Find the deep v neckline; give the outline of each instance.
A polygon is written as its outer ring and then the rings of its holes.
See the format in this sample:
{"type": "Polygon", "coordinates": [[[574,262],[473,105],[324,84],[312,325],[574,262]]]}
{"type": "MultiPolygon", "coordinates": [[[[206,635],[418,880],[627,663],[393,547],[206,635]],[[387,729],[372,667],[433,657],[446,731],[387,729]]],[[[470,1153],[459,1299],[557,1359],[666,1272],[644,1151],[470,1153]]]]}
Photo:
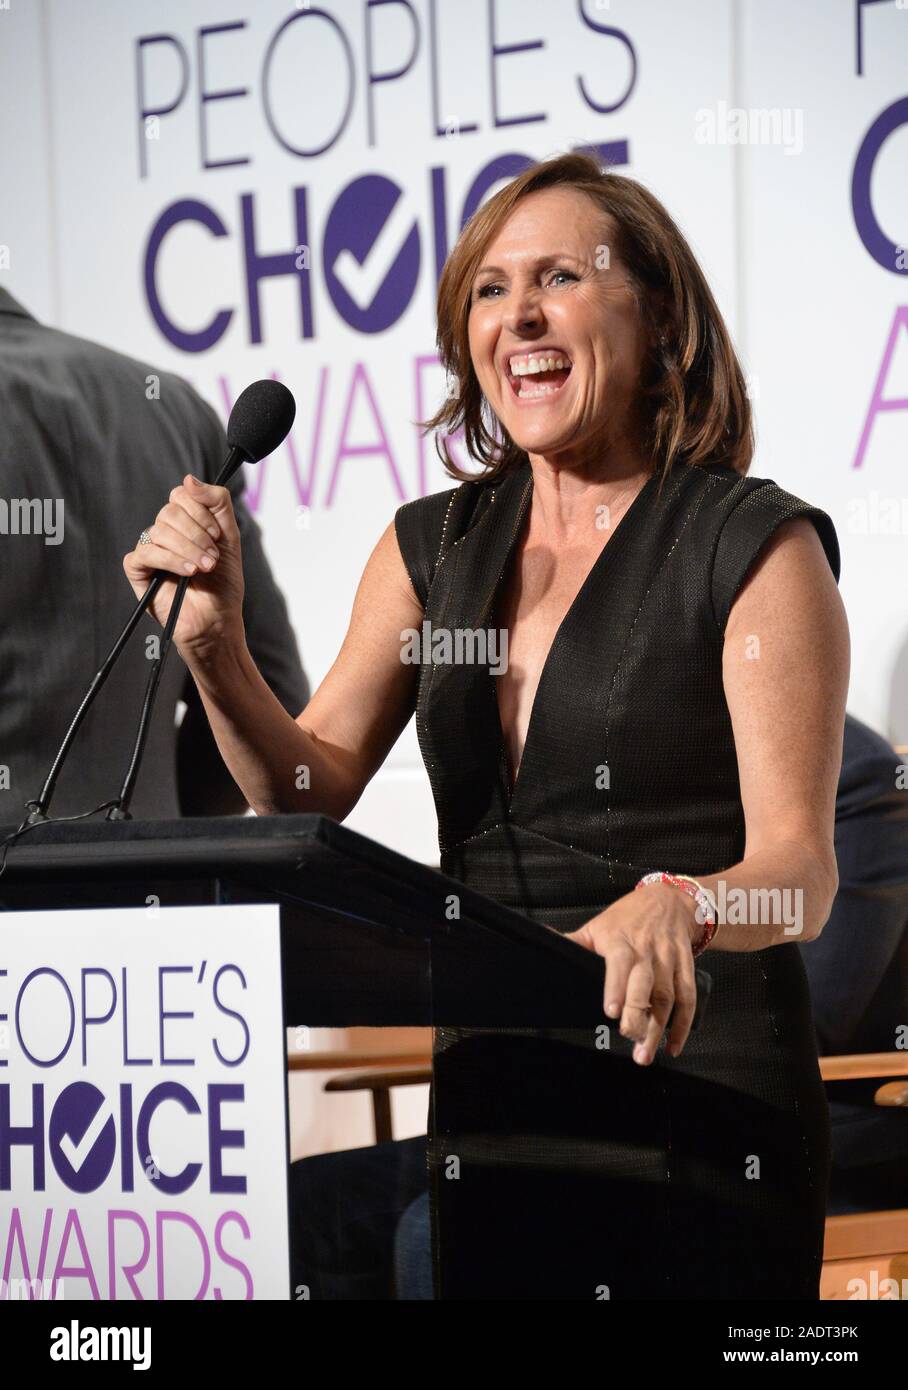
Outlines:
{"type": "MultiPolygon", "coordinates": [[[[487,664],[485,670],[490,683],[498,734],[499,769],[509,810],[525,778],[525,770],[533,739],[533,733],[545,681],[568,623],[574,616],[592,587],[601,577],[610,557],[614,554],[619,537],[626,539],[630,529],[627,525],[640,510],[640,505],[658,480],[660,470],[654,470],[630,503],[592,564],[556,629],[542,665],[534,694],[519,764],[512,780],[506,740],[502,724],[495,676],[487,664]]],[[[519,498],[515,520],[504,554],[500,571],[488,607],[489,618],[494,622],[503,584],[512,562],[516,545],[528,518],[534,490],[532,470],[528,462],[523,465],[529,475],[519,498]]]]}

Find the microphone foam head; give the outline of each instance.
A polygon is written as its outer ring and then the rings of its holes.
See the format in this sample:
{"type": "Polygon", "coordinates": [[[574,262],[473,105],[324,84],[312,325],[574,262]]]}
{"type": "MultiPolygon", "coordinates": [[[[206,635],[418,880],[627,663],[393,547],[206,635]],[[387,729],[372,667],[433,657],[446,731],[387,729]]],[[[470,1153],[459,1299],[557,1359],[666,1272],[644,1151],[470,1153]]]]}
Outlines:
{"type": "Polygon", "coordinates": [[[263,379],[252,383],[243,390],[237,399],[230,414],[227,426],[227,439],[230,447],[240,449],[249,462],[257,462],[274,451],[287,435],[294,421],[296,408],[293,396],[286,386],[272,379],[263,379]]]}

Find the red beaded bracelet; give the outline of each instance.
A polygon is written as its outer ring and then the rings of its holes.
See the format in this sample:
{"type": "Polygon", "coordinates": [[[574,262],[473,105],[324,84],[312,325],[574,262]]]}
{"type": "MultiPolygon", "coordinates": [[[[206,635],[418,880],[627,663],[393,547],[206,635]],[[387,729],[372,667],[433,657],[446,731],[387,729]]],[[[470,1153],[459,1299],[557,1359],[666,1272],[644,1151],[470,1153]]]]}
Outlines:
{"type": "Polygon", "coordinates": [[[686,875],[677,875],[664,871],[647,874],[637,882],[635,888],[658,882],[666,882],[681,889],[695,900],[705,923],[703,934],[699,941],[692,949],[693,958],[697,958],[709,947],[716,934],[718,926],[711,901],[706,891],[698,881],[686,875]]]}

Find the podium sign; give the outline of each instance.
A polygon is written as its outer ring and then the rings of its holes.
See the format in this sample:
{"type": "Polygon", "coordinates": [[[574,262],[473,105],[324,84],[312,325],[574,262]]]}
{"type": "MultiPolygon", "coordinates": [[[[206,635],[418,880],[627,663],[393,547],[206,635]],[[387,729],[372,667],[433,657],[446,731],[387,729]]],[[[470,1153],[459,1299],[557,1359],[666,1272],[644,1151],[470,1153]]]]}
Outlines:
{"type": "Polygon", "coordinates": [[[5,912],[0,921],[0,1297],[126,1300],[288,1298],[289,1292],[286,1063],[281,992],[280,911],[277,903],[162,907],[153,898],[147,907],[5,912]]]}

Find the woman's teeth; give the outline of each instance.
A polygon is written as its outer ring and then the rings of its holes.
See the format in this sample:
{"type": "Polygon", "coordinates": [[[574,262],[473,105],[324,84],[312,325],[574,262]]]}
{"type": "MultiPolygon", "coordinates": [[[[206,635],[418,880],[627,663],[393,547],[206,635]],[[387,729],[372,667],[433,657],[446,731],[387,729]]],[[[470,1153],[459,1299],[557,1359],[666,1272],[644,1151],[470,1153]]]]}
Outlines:
{"type": "Polygon", "coordinates": [[[521,383],[517,393],[518,397],[537,397],[554,393],[561,389],[563,382],[557,383],[521,383]]]}
{"type": "Polygon", "coordinates": [[[555,393],[561,389],[571,369],[570,359],[558,353],[544,353],[515,356],[509,359],[509,367],[511,375],[515,380],[515,393],[520,398],[536,398],[555,393]],[[546,375],[546,380],[526,380],[526,378],[540,377],[546,375]],[[555,380],[551,380],[550,373],[561,373],[555,380]]]}
{"type": "Polygon", "coordinates": [[[537,374],[541,372],[569,368],[570,360],[560,355],[541,355],[530,357],[526,356],[512,357],[509,361],[509,367],[514,376],[523,376],[537,374]]]}

